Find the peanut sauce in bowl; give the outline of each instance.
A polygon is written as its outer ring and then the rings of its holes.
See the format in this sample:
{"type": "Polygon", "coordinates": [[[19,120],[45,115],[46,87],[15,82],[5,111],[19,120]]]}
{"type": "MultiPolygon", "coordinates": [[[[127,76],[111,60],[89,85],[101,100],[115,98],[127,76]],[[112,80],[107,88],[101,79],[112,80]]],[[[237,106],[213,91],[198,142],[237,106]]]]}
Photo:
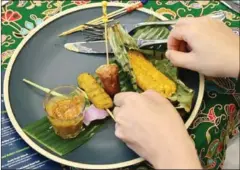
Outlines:
{"type": "Polygon", "coordinates": [[[62,86],[54,89],[48,93],[44,101],[44,106],[46,113],[47,111],[47,116],[50,122],[51,123],[55,133],[59,136],[64,139],[74,138],[81,132],[83,124],[83,120],[84,116],[83,113],[85,106],[85,100],[84,95],[77,87],[71,86],[62,86]]]}

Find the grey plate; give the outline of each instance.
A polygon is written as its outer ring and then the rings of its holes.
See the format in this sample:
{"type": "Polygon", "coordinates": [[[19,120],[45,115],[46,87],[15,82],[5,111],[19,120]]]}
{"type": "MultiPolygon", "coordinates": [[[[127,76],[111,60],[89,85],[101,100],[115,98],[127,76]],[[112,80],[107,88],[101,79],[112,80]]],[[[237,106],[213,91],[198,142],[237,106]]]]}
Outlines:
{"type": "MultiPolygon", "coordinates": [[[[122,167],[134,164],[143,161],[135,153],[128,149],[126,145],[116,138],[114,134],[114,123],[110,120],[101,131],[88,142],[62,158],[51,153],[40,145],[36,143],[28,137],[22,132],[21,128],[41,118],[46,115],[42,106],[44,94],[37,90],[23,83],[21,79],[25,78],[49,88],[53,88],[60,85],[77,85],[76,77],[82,72],[88,72],[93,73],[98,66],[105,63],[104,55],[88,55],[75,53],[64,49],[65,42],[84,41],[83,37],[80,32],[64,37],[57,37],[60,33],[81,23],[84,23],[102,14],[102,10],[99,6],[98,7],[79,10],[59,18],[61,14],[53,21],[43,27],[33,36],[30,35],[27,37],[28,41],[22,43],[15,52],[6,71],[6,76],[4,82],[4,96],[9,117],[20,136],[32,147],[39,152],[49,158],[55,161],[80,168],[99,169],[105,169],[122,167]]],[[[198,97],[198,103],[202,101],[198,94],[199,88],[199,73],[183,70],[180,73],[181,79],[188,85],[195,90],[196,94],[194,100],[194,105],[198,97]]],[[[147,19],[149,15],[140,11],[136,11],[131,14],[119,18],[120,23],[135,23],[142,22],[147,19]]],[[[113,11],[120,7],[109,7],[108,12],[113,11]]],[[[195,109],[195,113],[199,109],[200,105],[199,103],[195,109]]],[[[86,5],[87,8],[92,5],[86,5]]],[[[188,119],[190,124],[192,120],[188,119]]],[[[194,115],[191,119],[195,117],[194,115]]]]}

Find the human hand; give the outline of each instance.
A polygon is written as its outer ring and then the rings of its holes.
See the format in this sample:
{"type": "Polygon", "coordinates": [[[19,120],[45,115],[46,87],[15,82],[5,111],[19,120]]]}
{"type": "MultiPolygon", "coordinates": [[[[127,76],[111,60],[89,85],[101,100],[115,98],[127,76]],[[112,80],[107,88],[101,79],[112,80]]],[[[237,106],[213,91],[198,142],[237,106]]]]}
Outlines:
{"type": "Polygon", "coordinates": [[[168,38],[168,50],[166,53],[166,55],[175,66],[186,68],[192,70],[197,71],[208,76],[219,77],[238,77],[239,71],[239,37],[233,33],[231,29],[227,27],[224,23],[218,20],[207,17],[201,17],[197,18],[183,18],[178,21],[174,28],[171,32],[168,38]]]}
{"type": "Polygon", "coordinates": [[[193,141],[189,136],[186,130],[183,122],[179,114],[168,100],[153,91],[147,91],[141,94],[130,92],[117,94],[114,99],[115,105],[114,113],[116,122],[116,126],[115,135],[126,143],[129,148],[136,152],[140,156],[148,161],[157,169],[167,169],[172,168],[177,169],[181,168],[186,169],[200,169],[201,167],[197,155],[193,141]]]}

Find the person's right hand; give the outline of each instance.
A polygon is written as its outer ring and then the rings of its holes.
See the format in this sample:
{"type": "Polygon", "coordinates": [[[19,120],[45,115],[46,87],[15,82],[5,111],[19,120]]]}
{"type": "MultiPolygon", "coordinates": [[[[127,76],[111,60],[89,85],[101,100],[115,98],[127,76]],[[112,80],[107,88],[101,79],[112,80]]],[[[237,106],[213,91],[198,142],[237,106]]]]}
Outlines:
{"type": "Polygon", "coordinates": [[[220,77],[238,77],[239,71],[239,37],[233,33],[231,29],[226,26],[223,22],[213,19],[209,17],[201,17],[197,18],[183,18],[178,21],[174,28],[171,32],[168,39],[168,50],[166,53],[167,58],[176,66],[186,68],[192,70],[197,71],[207,76],[220,77]]]}

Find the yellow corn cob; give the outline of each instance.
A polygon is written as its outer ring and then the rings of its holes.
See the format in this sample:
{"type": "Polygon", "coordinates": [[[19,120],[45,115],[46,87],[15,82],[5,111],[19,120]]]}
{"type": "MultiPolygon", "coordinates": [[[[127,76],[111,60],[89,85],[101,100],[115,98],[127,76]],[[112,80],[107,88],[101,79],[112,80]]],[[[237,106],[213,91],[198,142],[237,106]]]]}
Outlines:
{"type": "Polygon", "coordinates": [[[140,88],[144,90],[154,90],[159,93],[165,97],[169,97],[173,95],[176,91],[176,84],[171,80],[155,68],[152,64],[152,63],[145,59],[143,55],[140,52],[136,51],[129,51],[128,54],[130,63],[133,69],[134,75],[135,73],[137,83],[140,88]]]}
{"type": "Polygon", "coordinates": [[[97,82],[94,78],[94,77],[87,73],[82,73],[84,74],[80,74],[78,78],[78,83],[80,87],[80,88],[84,89],[84,90],[87,94],[89,99],[94,105],[96,107],[100,109],[108,109],[112,107],[113,107],[113,102],[109,95],[104,91],[104,90],[97,82]]]}

